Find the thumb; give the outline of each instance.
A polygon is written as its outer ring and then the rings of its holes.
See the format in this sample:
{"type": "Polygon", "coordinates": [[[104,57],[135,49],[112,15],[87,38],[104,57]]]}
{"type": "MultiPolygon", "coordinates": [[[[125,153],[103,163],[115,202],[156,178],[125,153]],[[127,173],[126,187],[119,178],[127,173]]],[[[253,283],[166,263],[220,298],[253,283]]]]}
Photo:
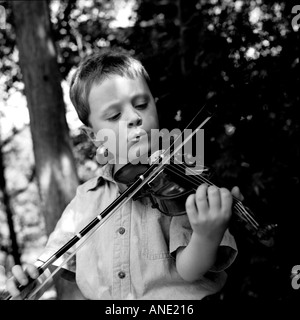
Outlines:
{"type": "Polygon", "coordinates": [[[235,186],[234,186],[231,191],[232,195],[239,199],[241,201],[245,200],[244,199],[244,197],[241,193],[239,187],[235,186]]]}

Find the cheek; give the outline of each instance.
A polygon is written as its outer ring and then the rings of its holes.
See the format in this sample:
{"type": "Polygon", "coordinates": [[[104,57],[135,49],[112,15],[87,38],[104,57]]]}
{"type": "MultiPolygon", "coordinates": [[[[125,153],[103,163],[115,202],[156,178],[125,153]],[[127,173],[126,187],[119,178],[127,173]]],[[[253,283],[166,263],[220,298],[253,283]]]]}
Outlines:
{"type": "Polygon", "coordinates": [[[95,121],[92,117],[89,121],[93,130],[96,135],[98,131],[102,129],[100,128],[103,128],[103,123],[100,121],[95,121]]]}
{"type": "Polygon", "coordinates": [[[96,136],[103,138],[101,140],[106,140],[108,139],[112,141],[116,140],[117,141],[119,134],[119,129],[118,125],[112,125],[108,123],[104,122],[97,122],[97,123],[92,125],[93,130],[96,136]]]}
{"type": "Polygon", "coordinates": [[[151,110],[146,116],[144,120],[144,127],[149,130],[150,129],[157,129],[159,128],[158,117],[156,111],[155,112],[151,110]]]}
{"type": "Polygon", "coordinates": [[[159,129],[159,125],[157,117],[154,117],[150,119],[149,123],[148,127],[149,125],[149,129],[159,129]]]}

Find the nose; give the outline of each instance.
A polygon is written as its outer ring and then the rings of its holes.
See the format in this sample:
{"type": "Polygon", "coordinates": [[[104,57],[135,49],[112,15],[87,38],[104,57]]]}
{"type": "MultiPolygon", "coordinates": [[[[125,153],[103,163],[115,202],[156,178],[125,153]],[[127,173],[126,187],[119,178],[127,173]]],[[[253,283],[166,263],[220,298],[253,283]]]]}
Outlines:
{"type": "Polygon", "coordinates": [[[127,122],[128,128],[136,127],[141,125],[143,121],[142,120],[141,116],[138,113],[134,108],[128,108],[127,115],[127,122]]]}

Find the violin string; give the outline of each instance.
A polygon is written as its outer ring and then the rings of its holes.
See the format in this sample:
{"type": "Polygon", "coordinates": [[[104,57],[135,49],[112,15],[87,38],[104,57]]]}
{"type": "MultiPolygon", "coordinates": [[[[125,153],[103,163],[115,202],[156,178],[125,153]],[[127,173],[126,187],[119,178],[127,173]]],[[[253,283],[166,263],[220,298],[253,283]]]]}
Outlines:
{"type": "MultiPolygon", "coordinates": [[[[257,228],[258,226],[258,224],[248,211],[246,210],[240,201],[240,200],[233,196],[235,202],[234,205],[235,209],[241,214],[242,214],[245,219],[248,220],[249,223],[252,224],[253,227],[257,228]]],[[[199,181],[203,182],[209,185],[215,185],[205,178],[206,177],[199,176],[199,181]]],[[[188,168],[186,168],[190,170],[192,169],[188,168]]]]}
{"type": "MultiPolygon", "coordinates": [[[[176,138],[167,150],[168,153],[171,149],[173,145],[174,146],[177,141],[178,140],[182,137],[185,130],[188,129],[195,120],[204,109],[206,105],[207,104],[204,104],[197,113],[191,120],[187,125],[185,128],[186,129],[182,131],[180,135],[179,134],[177,138],[176,136],[176,138]]],[[[202,127],[211,117],[212,116],[208,117],[207,117],[204,122],[200,125],[202,127]]]]}
{"type": "MultiPolygon", "coordinates": [[[[255,220],[245,208],[237,198],[233,196],[233,197],[235,201],[234,205],[236,210],[241,214],[242,214],[245,219],[255,228],[257,229],[258,225],[258,224],[255,220]]],[[[199,182],[203,182],[209,185],[215,185],[205,178],[200,176],[191,175],[190,174],[189,179],[180,172],[177,168],[173,166],[171,170],[169,167],[169,170],[175,174],[179,175],[184,179],[187,181],[192,181],[195,186],[195,187],[199,185],[199,182]]],[[[185,166],[187,170],[190,170],[191,174],[193,171],[187,166],[185,166]]]]}
{"type": "MultiPolygon", "coordinates": [[[[234,205],[237,206],[237,209],[242,210],[245,215],[249,217],[249,219],[251,219],[253,223],[254,224],[258,226],[258,224],[252,216],[244,207],[240,200],[234,196],[233,197],[235,202],[234,205]]],[[[204,177],[202,176],[197,177],[199,178],[195,177],[198,181],[204,182],[209,185],[215,185],[208,180],[204,177]]],[[[191,170],[188,166],[184,165],[187,170],[190,170],[191,173],[193,173],[192,168],[191,170]]],[[[193,176],[192,174],[191,176],[193,176]]]]}
{"type": "MultiPolygon", "coordinates": [[[[236,210],[240,212],[238,213],[244,214],[244,218],[246,218],[250,224],[251,223],[254,227],[258,227],[258,224],[249,212],[245,209],[240,200],[233,196],[235,202],[234,205],[236,210]]],[[[192,177],[192,180],[199,181],[203,182],[209,185],[211,185],[216,186],[204,177],[200,176],[197,178],[196,176],[194,180],[192,177]]],[[[189,167],[185,166],[188,171],[189,169],[191,173],[193,172],[189,167]]]]}
{"type": "MultiPolygon", "coordinates": [[[[250,214],[246,210],[241,204],[239,200],[235,197],[234,198],[236,202],[235,204],[234,202],[235,209],[241,214],[243,214],[243,216],[253,227],[257,229],[258,224],[250,214]]],[[[209,185],[215,185],[206,179],[202,177],[200,179],[200,177],[196,179],[197,178],[189,178],[191,179],[183,178],[188,181],[188,180],[194,180],[194,184],[195,186],[199,185],[199,181],[202,182],[203,182],[209,185]],[[197,183],[195,182],[196,180],[197,182],[197,183]]]]}
{"type": "MultiPolygon", "coordinates": [[[[203,126],[212,116],[212,115],[208,117],[191,133],[175,150],[168,155],[169,152],[175,144],[179,138],[181,138],[183,134],[183,132],[175,139],[168,149],[163,152],[163,157],[158,158],[155,162],[158,163],[162,158],[164,163],[165,163],[171,159],[182,147],[186,142],[188,140],[193,136],[195,132],[203,126]],[[163,158],[167,153],[168,157],[163,159],[163,158]]],[[[235,201],[234,206],[236,210],[243,214],[245,219],[256,228],[257,228],[258,224],[255,220],[250,214],[244,207],[240,201],[235,197],[233,197],[235,201]]],[[[207,183],[209,185],[215,185],[203,177],[198,176],[198,178],[193,178],[189,180],[194,180],[194,186],[198,186],[199,181],[207,183]]],[[[204,105],[193,118],[190,122],[186,127],[187,129],[195,119],[202,111],[205,107],[205,105],[204,105]]],[[[192,172],[190,168],[187,166],[184,167],[192,172]]],[[[176,173],[182,176],[184,176],[180,173],[176,173]]],[[[188,179],[184,177],[184,179],[188,180],[188,179]]],[[[194,176],[193,173],[192,176],[194,176]]]]}
{"type": "MultiPolygon", "coordinates": [[[[174,142],[168,149],[168,150],[163,153],[163,156],[167,155],[167,157],[163,157],[158,158],[155,162],[159,162],[161,159],[160,165],[163,165],[167,163],[178,152],[186,142],[186,140],[188,140],[194,135],[195,131],[204,125],[210,118],[208,118],[191,134],[174,150],[168,154],[169,150],[171,150],[171,147],[176,143],[174,142]]],[[[234,199],[236,203],[234,203],[234,207],[242,216],[245,219],[255,228],[257,229],[258,228],[258,224],[255,220],[253,216],[248,212],[247,211],[241,203],[235,196],[234,199]]],[[[191,172],[190,178],[189,180],[193,180],[195,186],[199,186],[199,181],[202,182],[206,183],[209,185],[215,185],[203,177],[199,175],[195,176],[190,168],[184,164],[185,168],[191,172]],[[195,178],[191,178],[192,175],[195,178]]],[[[183,179],[188,180],[184,175],[180,172],[181,173],[176,173],[180,176],[184,176],[183,179]]],[[[170,168],[169,169],[171,172],[170,168]]]]}
{"type": "MultiPolygon", "coordinates": [[[[189,136],[184,139],[184,141],[180,140],[182,142],[176,147],[175,151],[174,148],[175,144],[183,135],[184,130],[182,131],[170,145],[167,150],[163,150],[165,151],[154,161],[151,163],[155,166],[156,164],[162,168],[164,164],[165,164],[169,163],[170,159],[175,156],[176,153],[180,151],[185,144],[193,137],[195,133],[199,130],[210,120],[213,115],[212,113],[211,115],[207,116],[203,122],[194,130],[192,132],[189,136]]],[[[185,128],[187,129],[203,110],[205,108],[206,104],[203,105],[203,106],[192,119],[185,128]]]]}
{"type": "Polygon", "coordinates": [[[174,140],[167,149],[163,152],[161,156],[152,163],[155,164],[159,164],[161,160],[162,159],[166,157],[165,162],[166,162],[182,148],[182,146],[190,140],[197,131],[205,125],[205,123],[209,121],[213,115],[207,116],[203,122],[194,130],[193,130],[191,134],[182,141],[182,138],[186,129],[191,125],[203,110],[205,108],[206,104],[203,105],[203,106],[192,119],[185,128],[174,140]],[[176,150],[171,151],[174,146],[179,139],[180,139],[181,143],[177,146],[176,150]]]}

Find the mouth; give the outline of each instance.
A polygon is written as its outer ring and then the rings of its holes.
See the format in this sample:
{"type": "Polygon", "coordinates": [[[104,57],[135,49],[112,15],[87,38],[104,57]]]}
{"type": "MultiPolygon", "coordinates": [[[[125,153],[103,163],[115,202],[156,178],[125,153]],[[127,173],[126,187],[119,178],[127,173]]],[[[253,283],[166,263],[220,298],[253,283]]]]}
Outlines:
{"type": "Polygon", "coordinates": [[[142,138],[144,139],[147,135],[147,133],[143,130],[137,129],[139,130],[135,130],[129,133],[128,138],[128,142],[135,143],[139,142],[142,138]]]}

